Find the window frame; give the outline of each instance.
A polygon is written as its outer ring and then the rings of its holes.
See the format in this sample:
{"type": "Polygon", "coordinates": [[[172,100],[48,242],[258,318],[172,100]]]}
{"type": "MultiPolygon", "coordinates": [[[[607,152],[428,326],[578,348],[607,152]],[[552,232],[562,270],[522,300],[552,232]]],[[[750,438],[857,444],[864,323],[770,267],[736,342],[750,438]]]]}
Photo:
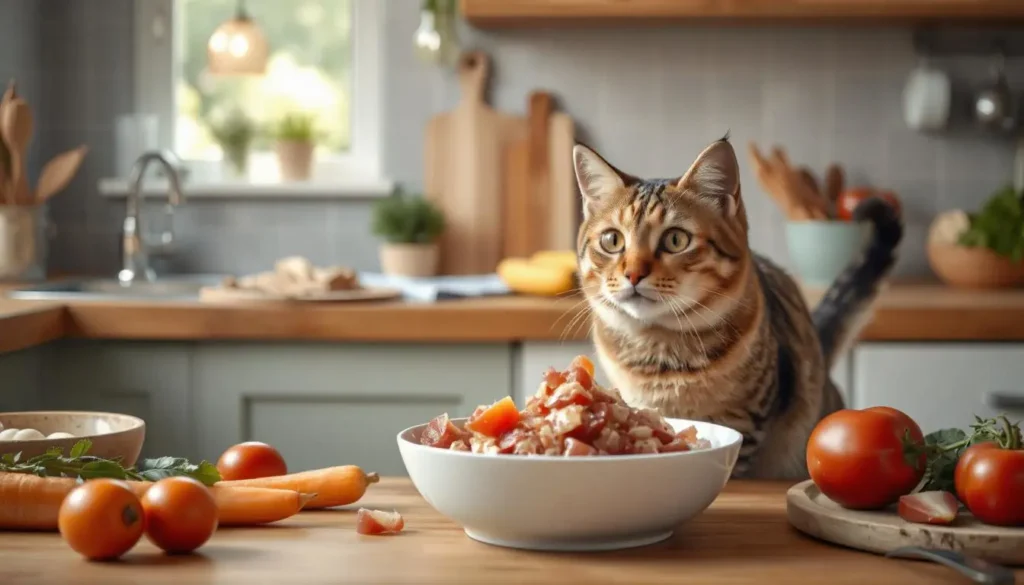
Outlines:
{"type": "MultiPolygon", "coordinates": [[[[345,153],[338,153],[317,160],[311,181],[322,184],[368,183],[382,180],[381,124],[382,40],[383,15],[379,0],[350,0],[353,9],[352,30],[351,125],[350,150],[345,153]]],[[[155,114],[159,120],[159,147],[173,150],[175,130],[176,94],[174,88],[180,43],[178,39],[182,29],[178,21],[181,13],[174,9],[175,0],[135,0],[134,112],[155,114]]],[[[218,161],[183,159],[191,180],[206,183],[219,182],[223,165],[218,161]]],[[[263,153],[254,153],[251,167],[260,166],[263,153]]],[[[254,15],[258,23],[259,15],[254,15]]]]}

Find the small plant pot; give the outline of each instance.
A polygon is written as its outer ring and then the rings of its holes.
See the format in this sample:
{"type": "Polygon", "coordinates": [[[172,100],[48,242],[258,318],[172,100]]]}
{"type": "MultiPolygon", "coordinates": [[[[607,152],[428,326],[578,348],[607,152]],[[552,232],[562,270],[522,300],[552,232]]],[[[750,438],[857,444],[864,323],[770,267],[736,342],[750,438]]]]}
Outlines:
{"type": "Polygon", "coordinates": [[[437,275],[439,260],[439,249],[436,243],[430,244],[383,244],[380,248],[380,260],[383,272],[387,275],[413,277],[428,277],[437,275]]]}
{"type": "Polygon", "coordinates": [[[312,173],[314,144],[309,142],[289,141],[277,141],[276,150],[279,162],[281,178],[286,181],[301,181],[308,180],[312,173]]]}

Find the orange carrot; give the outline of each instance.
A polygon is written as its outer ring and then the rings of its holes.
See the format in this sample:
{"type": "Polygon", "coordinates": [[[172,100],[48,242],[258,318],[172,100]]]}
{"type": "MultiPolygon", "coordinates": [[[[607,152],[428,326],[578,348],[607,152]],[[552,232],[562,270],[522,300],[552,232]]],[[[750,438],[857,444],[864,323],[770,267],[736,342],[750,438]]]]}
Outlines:
{"type": "Polygon", "coordinates": [[[379,476],[375,473],[366,473],[356,465],[348,465],[307,471],[278,476],[244,480],[222,481],[215,485],[226,487],[258,487],[292,490],[302,493],[317,495],[305,505],[305,509],[319,509],[350,504],[359,500],[365,493],[368,486],[379,481],[379,476]]]}
{"type": "MultiPolygon", "coordinates": [[[[0,472],[0,530],[57,530],[59,510],[64,498],[77,484],[77,480],[69,478],[44,478],[29,474],[0,472]]],[[[220,526],[249,526],[269,523],[285,519],[297,513],[316,495],[299,493],[291,490],[217,485],[210,488],[218,505],[220,526]]],[[[128,484],[140,498],[154,483],[131,481],[128,484]]]]}
{"type": "Polygon", "coordinates": [[[57,530],[60,507],[65,497],[76,485],[76,480],[69,478],[45,478],[29,474],[0,472],[0,529],[23,530],[57,530]]]}

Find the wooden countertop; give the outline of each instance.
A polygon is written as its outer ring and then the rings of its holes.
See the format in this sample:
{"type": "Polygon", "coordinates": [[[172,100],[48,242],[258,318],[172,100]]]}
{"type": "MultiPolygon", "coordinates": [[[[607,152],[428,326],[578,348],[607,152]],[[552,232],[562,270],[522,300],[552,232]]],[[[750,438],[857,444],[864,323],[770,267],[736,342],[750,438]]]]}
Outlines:
{"type": "MultiPolygon", "coordinates": [[[[0,299],[0,352],[30,347],[61,337],[138,340],[231,340],[361,342],[492,342],[501,343],[526,340],[587,340],[588,328],[585,319],[576,317],[586,308],[580,297],[557,298],[502,297],[439,302],[434,304],[391,302],[342,304],[258,304],[238,305],[168,302],[35,302],[0,299]]],[[[1024,341],[1024,290],[998,291],[963,291],[932,284],[896,284],[882,294],[876,304],[874,317],[861,336],[862,341],[1024,341]]],[[[808,300],[815,303],[818,293],[808,291],[808,300]]]]}
{"type": "Polygon", "coordinates": [[[65,585],[102,583],[239,584],[260,583],[403,584],[554,584],[577,583],[738,585],[775,583],[793,585],[829,583],[834,585],[871,583],[875,585],[961,584],[966,581],[957,573],[932,563],[889,559],[816,541],[790,528],[785,516],[785,492],[789,484],[732,481],[710,508],[663,543],[637,549],[605,553],[543,553],[506,549],[482,544],[467,538],[458,526],[433,510],[418,494],[407,479],[387,478],[372,488],[358,505],[400,511],[406,519],[406,532],[395,536],[371,537],[355,534],[352,510],[309,511],[270,527],[220,530],[197,554],[177,557],[163,556],[145,539],[117,563],[87,563],[68,548],[56,534],[0,533],[0,583],[7,585],[53,583],[65,585]]]}

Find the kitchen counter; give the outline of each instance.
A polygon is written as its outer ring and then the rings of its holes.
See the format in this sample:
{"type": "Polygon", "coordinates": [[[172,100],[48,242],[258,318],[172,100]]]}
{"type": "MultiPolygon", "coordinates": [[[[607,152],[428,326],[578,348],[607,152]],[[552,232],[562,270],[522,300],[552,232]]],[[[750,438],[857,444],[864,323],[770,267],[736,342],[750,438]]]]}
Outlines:
{"type": "MultiPolygon", "coordinates": [[[[169,302],[36,302],[0,299],[0,352],[22,349],[64,337],[99,339],[147,340],[260,340],[384,342],[491,342],[585,340],[589,329],[576,316],[586,308],[580,297],[559,298],[504,297],[447,301],[431,304],[396,302],[337,304],[216,304],[169,302]]],[[[1024,291],[962,291],[931,284],[896,284],[883,293],[876,304],[874,316],[860,337],[867,341],[1024,341],[1024,291]]],[[[808,300],[813,303],[821,293],[807,291],[808,300]]]]}
{"type": "Polygon", "coordinates": [[[666,542],[633,550],[588,554],[527,552],[490,546],[468,539],[458,526],[433,510],[406,479],[388,478],[372,487],[358,506],[400,510],[406,521],[406,532],[395,536],[371,537],[355,534],[353,511],[307,512],[268,528],[222,529],[195,556],[165,557],[145,539],[118,563],[87,563],[68,548],[56,534],[0,533],[0,549],[5,552],[0,568],[0,582],[6,585],[51,583],[72,584],[185,583],[286,583],[297,579],[303,583],[407,583],[411,584],[498,583],[562,584],[567,583],[675,584],[820,584],[826,571],[828,584],[880,585],[963,584],[964,578],[949,569],[920,561],[894,560],[818,542],[792,529],[786,520],[785,494],[788,484],[732,481],[710,508],[666,542]]]}

